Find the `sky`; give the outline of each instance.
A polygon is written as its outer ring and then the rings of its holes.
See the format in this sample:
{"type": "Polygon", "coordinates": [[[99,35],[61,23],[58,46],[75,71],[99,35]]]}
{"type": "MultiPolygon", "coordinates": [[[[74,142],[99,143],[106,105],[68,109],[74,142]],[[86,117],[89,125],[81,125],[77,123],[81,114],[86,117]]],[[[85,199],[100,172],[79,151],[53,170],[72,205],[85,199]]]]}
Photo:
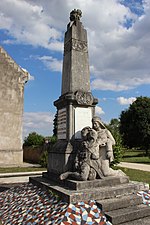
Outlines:
{"type": "Polygon", "coordinates": [[[126,109],[140,96],[145,96],[150,97],[150,24],[150,0],[51,0],[0,0],[0,44],[16,62],[20,66],[25,69],[30,73],[30,78],[28,82],[25,86],[24,95],[23,136],[24,138],[31,132],[36,132],[44,136],[51,136],[53,128],[53,121],[56,111],[53,102],[59,98],[61,94],[62,64],[63,60],[63,44],[66,27],[69,22],[69,14],[74,9],[81,9],[82,13],[81,21],[87,31],[88,37],[88,43],[90,74],[91,90],[94,97],[98,98],[99,102],[96,108],[96,113],[105,123],[109,123],[112,118],[119,118],[121,112],[126,109]]]}

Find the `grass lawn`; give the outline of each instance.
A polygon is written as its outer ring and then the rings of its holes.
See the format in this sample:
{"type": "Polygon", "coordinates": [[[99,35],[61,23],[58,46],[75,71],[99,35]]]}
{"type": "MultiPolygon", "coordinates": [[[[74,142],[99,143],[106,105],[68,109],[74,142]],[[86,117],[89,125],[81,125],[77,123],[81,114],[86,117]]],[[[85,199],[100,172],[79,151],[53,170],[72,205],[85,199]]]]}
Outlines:
{"type": "Polygon", "coordinates": [[[121,160],[122,162],[126,162],[137,163],[150,164],[150,157],[146,156],[145,155],[145,151],[141,150],[125,150],[123,157],[121,160]]]}
{"type": "Polygon", "coordinates": [[[13,168],[9,167],[7,168],[0,168],[0,173],[8,173],[23,172],[28,172],[39,171],[46,170],[46,168],[37,167],[39,168],[33,167],[11,167],[13,168]]]}
{"type": "Polygon", "coordinates": [[[149,184],[150,186],[150,172],[138,170],[126,168],[119,167],[115,166],[115,169],[121,169],[128,177],[129,175],[130,180],[135,181],[144,182],[149,184]]]}

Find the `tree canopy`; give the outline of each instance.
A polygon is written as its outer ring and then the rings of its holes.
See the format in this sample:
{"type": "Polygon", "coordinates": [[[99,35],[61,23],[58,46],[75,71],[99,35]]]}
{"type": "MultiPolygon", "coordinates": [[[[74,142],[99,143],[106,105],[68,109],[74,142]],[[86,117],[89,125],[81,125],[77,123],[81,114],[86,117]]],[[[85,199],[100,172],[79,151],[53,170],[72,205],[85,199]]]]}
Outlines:
{"type": "Polygon", "coordinates": [[[28,137],[25,138],[24,142],[24,146],[39,146],[43,144],[45,139],[44,138],[43,136],[36,133],[37,132],[33,132],[29,134],[28,137]]]}
{"type": "Polygon", "coordinates": [[[150,98],[146,97],[138,97],[135,102],[132,103],[127,110],[123,111],[122,112],[120,116],[120,131],[122,135],[123,139],[125,145],[131,148],[133,147],[137,147],[144,148],[146,151],[147,154],[150,147],[150,98]]]}
{"type": "Polygon", "coordinates": [[[57,111],[54,118],[53,123],[53,136],[56,136],[57,138],[57,121],[58,115],[58,111],[57,111]]]}

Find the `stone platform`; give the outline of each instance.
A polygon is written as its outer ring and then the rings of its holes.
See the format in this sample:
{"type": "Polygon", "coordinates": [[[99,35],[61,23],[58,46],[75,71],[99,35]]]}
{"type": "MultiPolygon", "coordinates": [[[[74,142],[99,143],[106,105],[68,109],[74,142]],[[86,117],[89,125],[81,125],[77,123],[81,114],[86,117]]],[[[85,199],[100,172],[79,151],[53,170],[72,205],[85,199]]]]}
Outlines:
{"type": "Polygon", "coordinates": [[[110,177],[108,178],[106,177],[102,179],[97,179],[90,181],[89,180],[85,181],[81,181],[71,180],[67,179],[67,180],[60,181],[59,177],[56,177],[56,175],[52,174],[49,175],[47,172],[44,172],[42,176],[48,180],[53,181],[59,184],[59,185],[64,187],[70,190],[78,190],[76,191],[87,189],[91,189],[95,188],[104,187],[108,186],[111,187],[115,185],[129,183],[129,178],[127,176],[117,177],[110,177]]]}
{"type": "Polygon", "coordinates": [[[43,177],[37,177],[33,178],[30,178],[30,182],[36,185],[49,190],[58,195],[64,201],[69,203],[74,204],[81,201],[88,201],[93,200],[97,202],[97,205],[105,211],[105,215],[112,224],[117,225],[125,223],[128,224],[127,222],[134,221],[141,219],[145,219],[145,217],[150,217],[150,207],[142,203],[142,198],[136,195],[138,192],[144,190],[148,192],[149,186],[141,182],[137,182],[129,181],[128,177],[111,177],[103,179],[91,181],[79,181],[67,180],[64,182],[57,183],[51,180],[47,179],[43,177]]]}
{"type": "Polygon", "coordinates": [[[30,182],[38,186],[43,187],[47,189],[51,189],[51,190],[59,195],[63,201],[65,201],[69,203],[75,203],[82,200],[87,201],[92,199],[97,200],[101,200],[106,199],[113,198],[117,196],[125,195],[135,193],[140,190],[142,190],[145,188],[143,183],[133,182],[129,182],[129,181],[128,177],[111,177],[103,179],[99,179],[92,181],[83,181],[65,180],[67,181],[57,183],[51,180],[44,177],[30,177],[30,182]]]}

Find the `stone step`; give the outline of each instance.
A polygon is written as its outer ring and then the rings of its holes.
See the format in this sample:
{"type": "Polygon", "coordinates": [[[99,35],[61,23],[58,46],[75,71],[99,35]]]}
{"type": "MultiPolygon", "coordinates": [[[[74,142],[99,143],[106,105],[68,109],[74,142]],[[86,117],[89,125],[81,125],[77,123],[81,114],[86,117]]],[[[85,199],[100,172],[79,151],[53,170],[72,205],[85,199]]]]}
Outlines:
{"type": "Polygon", "coordinates": [[[8,173],[0,173],[0,184],[7,184],[12,183],[10,184],[16,183],[20,183],[29,182],[29,177],[35,176],[39,176],[42,175],[43,171],[34,171],[30,172],[24,172],[8,173]]]}
{"type": "Polygon", "coordinates": [[[114,198],[118,196],[126,195],[128,194],[137,193],[137,191],[144,189],[144,184],[138,183],[130,182],[126,184],[123,184],[111,187],[102,187],[90,189],[78,190],[71,190],[54,182],[49,180],[42,177],[32,177],[30,178],[30,182],[31,182],[38,186],[45,188],[50,189],[54,192],[61,197],[61,199],[67,202],[71,203],[75,203],[79,201],[98,200],[114,198]]]}
{"type": "Polygon", "coordinates": [[[150,216],[150,207],[146,205],[142,204],[134,206],[130,206],[126,208],[118,209],[113,211],[105,212],[105,214],[107,218],[113,225],[117,225],[122,224],[129,221],[132,221],[149,216],[150,216]]]}
{"type": "Polygon", "coordinates": [[[120,225],[149,225],[150,223],[150,216],[142,218],[132,221],[123,223],[120,225]]]}
{"type": "Polygon", "coordinates": [[[136,194],[128,194],[130,195],[121,196],[114,198],[109,199],[99,200],[96,201],[98,206],[104,211],[104,212],[109,211],[115,210],[128,207],[130,206],[142,204],[142,198],[136,194]]]}

